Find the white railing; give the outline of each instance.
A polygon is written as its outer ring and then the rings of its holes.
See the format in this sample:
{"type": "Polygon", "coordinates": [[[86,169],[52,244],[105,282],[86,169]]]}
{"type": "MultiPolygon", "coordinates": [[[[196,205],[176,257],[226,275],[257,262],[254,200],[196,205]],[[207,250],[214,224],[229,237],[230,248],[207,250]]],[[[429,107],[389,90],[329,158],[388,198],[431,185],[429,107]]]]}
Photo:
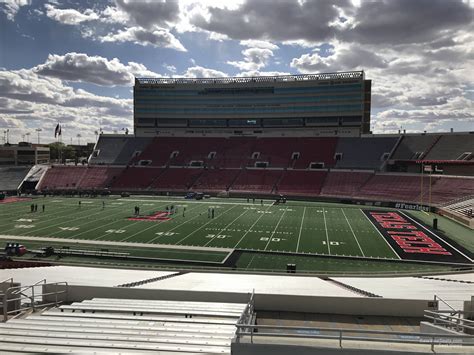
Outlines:
{"type": "MultiPolygon", "coordinates": [[[[337,328],[321,328],[305,327],[283,326],[259,325],[237,324],[236,341],[240,343],[244,336],[248,336],[252,344],[255,337],[266,337],[265,342],[272,342],[271,338],[276,338],[303,339],[331,339],[337,341],[340,348],[344,348],[345,342],[351,341],[372,342],[393,343],[412,344],[429,345],[434,353],[436,345],[445,345],[474,346],[474,336],[464,335],[444,335],[429,333],[393,332],[370,330],[364,330],[337,328]]],[[[352,345],[346,344],[348,348],[352,345]]]]}
{"type": "Polygon", "coordinates": [[[0,306],[2,310],[3,317],[0,321],[7,322],[9,315],[16,314],[16,315],[31,310],[34,312],[37,308],[41,308],[51,306],[57,306],[63,302],[58,296],[65,293],[67,298],[67,282],[63,282],[47,283],[45,279],[43,279],[32,285],[24,286],[12,286],[6,289],[3,294],[0,294],[0,306]],[[54,286],[54,291],[48,292],[44,292],[42,288],[46,286],[54,286]],[[54,296],[54,300],[49,302],[45,302],[44,297],[46,296],[54,296]],[[66,286],[59,289],[57,288],[60,286],[66,286]]]}
{"type": "Polygon", "coordinates": [[[433,311],[425,310],[424,317],[431,320],[434,325],[438,325],[457,332],[474,332],[474,321],[469,319],[465,318],[465,315],[473,315],[473,312],[468,312],[458,311],[454,314],[450,310],[443,311],[439,310],[437,311],[433,311]]]}

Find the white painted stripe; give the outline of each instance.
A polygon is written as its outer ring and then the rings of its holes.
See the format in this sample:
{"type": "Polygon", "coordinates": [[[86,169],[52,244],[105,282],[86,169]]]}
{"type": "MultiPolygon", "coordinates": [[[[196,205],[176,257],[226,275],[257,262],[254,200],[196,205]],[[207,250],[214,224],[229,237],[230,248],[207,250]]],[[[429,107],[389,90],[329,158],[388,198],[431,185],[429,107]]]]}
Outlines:
{"type": "MultiPolygon", "coordinates": [[[[203,225],[192,232],[185,237],[178,241],[176,244],[180,244],[183,241],[188,238],[195,233],[200,230],[207,225],[212,222],[216,220],[214,219],[210,219],[207,223],[203,224],[203,225]]],[[[217,219],[222,216],[226,213],[230,211],[236,207],[238,206],[236,205],[234,205],[226,211],[219,215],[216,219],[217,219]]]]}
{"type": "MultiPolygon", "coordinates": [[[[266,213],[262,213],[257,219],[251,226],[244,234],[241,238],[235,245],[233,248],[235,249],[242,241],[246,236],[258,222],[265,214],[266,213]]],[[[266,210],[264,211],[266,212],[272,206],[268,206],[266,210]]]]}
{"type": "Polygon", "coordinates": [[[224,227],[225,228],[220,229],[219,233],[215,234],[213,238],[211,238],[208,242],[204,244],[204,246],[208,246],[212,241],[229,227],[237,220],[250,210],[244,210],[244,212],[242,213],[231,222],[224,227]]]}
{"type": "Polygon", "coordinates": [[[378,229],[368,217],[361,209],[359,209],[360,211],[366,218],[374,228],[379,234],[381,236],[382,240],[384,240],[397,257],[399,260],[403,260],[402,259],[399,255],[390,244],[386,239],[381,233],[378,229]]]}
{"type": "Polygon", "coordinates": [[[460,254],[466,258],[468,260],[472,262],[474,262],[474,260],[472,259],[445,240],[441,238],[441,237],[434,233],[424,226],[404,213],[400,211],[397,211],[421,227],[436,238],[442,241],[449,246],[455,250],[460,254]]]}
{"type": "Polygon", "coordinates": [[[328,250],[328,254],[331,255],[330,246],[330,244],[328,235],[327,222],[326,224],[325,210],[323,206],[322,212],[323,210],[323,215],[325,228],[327,244],[328,250]]]}
{"type": "MultiPolygon", "coordinates": [[[[178,225],[164,232],[171,232],[176,229],[191,221],[200,216],[200,214],[199,214],[194,217],[193,217],[178,225]]],[[[158,236],[147,242],[148,243],[153,243],[153,242],[163,236],[158,236]]],[[[201,207],[203,206],[199,205],[192,208],[187,211],[188,213],[199,207],[201,207]]]]}
{"type": "Polygon", "coordinates": [[[271,235],[270,236],[268,241],[264,249],[265,250],[267,250],[267,248],[269,245],[279,225],[282,219],[286,212],[286,208],[285,210],[281,216],[271,235]]]}
{"type": "Polygon", "coordinates": [[[302,230],[304,219],[306,208],[307,207],[304,207],[303,214],[300,227],[298,239],[297,243],[296,252],[300,251],[299,250],[299,247],[300,241],[302,230]]]}
{"type": "Polygon", "coordinates": [[[343,208],[341,208],[341,210],[347,222],[352,233],[363,256],[365,257],[365,255],[358,240],[356,235],[355,234],[351,225],[345,213],[343,208]]]}

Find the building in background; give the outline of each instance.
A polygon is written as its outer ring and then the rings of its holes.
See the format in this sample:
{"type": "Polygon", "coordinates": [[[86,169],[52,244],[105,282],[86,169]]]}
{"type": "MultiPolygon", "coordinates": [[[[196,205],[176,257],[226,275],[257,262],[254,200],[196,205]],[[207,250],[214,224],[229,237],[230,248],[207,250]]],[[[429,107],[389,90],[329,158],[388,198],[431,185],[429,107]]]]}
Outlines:
{"type": "Polygon", "coordinates": [[[363,71],[303,75],[196,79],[174,78],[136,78],[134,89],[134,126],[136,136],[148,136],[167,135],[171,132],[181,134],[209,133],[214,135],[243,134],[265,134],[284,135],[290,127],[292,133],[316,136],[359,136],[370,132],[371,80],[366,80],[363,71]]]}
{"type": "Polygon", "coordinates": [[[11,144],[6,144],[0,147],[0,165],[25,165],[48,164],[50,161],[50,149],[48,145],[43,145],[33,144],[25,142],[21,142],[15,145],[11,144]]]}

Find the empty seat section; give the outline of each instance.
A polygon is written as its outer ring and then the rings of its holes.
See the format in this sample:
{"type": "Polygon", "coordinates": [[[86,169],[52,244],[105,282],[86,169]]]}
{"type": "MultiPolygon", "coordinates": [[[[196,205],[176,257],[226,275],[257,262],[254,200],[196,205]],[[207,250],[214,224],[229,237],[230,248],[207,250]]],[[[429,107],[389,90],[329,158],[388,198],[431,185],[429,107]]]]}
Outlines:
{"type": "Polygon", "coordinates": [[[142,153],[147,145],[151,143],[152,138],[140,138],[136,137],[138,138],[128,139],[127,141],[118,155],[113,164],[118,165],[125,165],[129,164],[134,157],[142,153]]]}
{"type": "MultiPolygon", "coordinates": [[[[474,178],[448,177],[441,177],[436,179],[432,185],[431,192],[431,199],[432,203],[437,204],[445,203],[453,200],[469,196],[474,195],[474,178]]],[[[425,191],[424,198],[425,201],[428,201],[429,197],[427,191],[425,191]]]]}
{"type": "Polygon", "coordinates": [[[235,325],[244,312],[246,304],[206,302],[197,302],[130,299],[94,299],[77,302],[30,315],[20,319],[12,319],[4,323],[0,323],[0,353],[20,352],[25,353],[91,353],[130,354],[140,353],[171,354],[230,354],[232,341],[235,337],[235,325]]]}
{"type": "Polygon", "coordinates": [[[17,189],[30,170],[30,167],[2,167],[0,170],[0,191],[12,191],[17,189]]]}
{"type": "Polygon", "coordinates": [[[470,159],[474,159],[474,134],[449,134],[441,136],[441,137],[430,151],[425,158],[427,160],[457,160],[463,153],[468,152],[472,153],[470,159]]]}
{"type": "Polygon", "coordinates": [[[391,158],[397,160],[411,160],[422,159],[428,152],[439,137],[438,135],[419,135],[415,136],[403,136],[401,141],[391,158]]]}
{"type": "Polygon", "coordinates": [[[54,190],[58,189],[65,190],[71,189],[69,190],[77,189],[79,186],[81,181],[85,175],[88,167],[70,166],[53,166],[47,170],[37,189],[40,190],[54,190]]]}
{"type": "Polygon", "coordinates": [[[268,167],[279,167],[284,168],[289,167],[290,161],[291,163],[292,153],[295,152],[295,147],[297,144],[298,138],[258,138],[254,146],[252,154],[258,152],[259,154],[258,158],[253,158],[252,163],[260,161],[264,162],[268,162],[268,167]]]}
{"type": "Polygon", "coordinates": [[[148,188],[155,179],[163,172],[164,168],[140,167],[130,167],[124,169],[122,173],[118,176],[112,184],[112,188],[117,189],[124,189],[135,190],[144,189],[148,188]]]}
{"type": "Polygon", "coordinates": [[[281,176],[283,172],[282,170],[254,169],[244,169],[232,185],[231,189],[235,191],[250,191],[266,193],[270,193],[277,182],[281,176]]]}
{"type": "Polygon", "coordinates": [[[254,151],[254,147],[256,138],[236,138],[232,137],[224,140],[223,146],[224,154],[218,154],[214,162],[216,166],[223,168],[239,168],[248,166],[251,156],[254,151]]]}
{"type": "Polygon", "coordinates": [[[151,188],[155,190],[186,190],[190,188],[203,171],[203,169],[197,168],[168,168],[157,180],[152,183],[151,188]]]}
{"type": "Polygon", "coordinates": [[[358,192],[366,181],[373,175],[373,173],[363,172],[355,172],[351,171],[343,172],[330,171],[327,176],[325,183],[321,191],[321,195],[334,196],[352,196],[358,193],[358,192]]]}
{"type": "Polygon", "coordinates": [[[181,154],[177,157],[183,160],[183,165],[189,165],[193,161],[201,161],[207,166],[213,166],[216,159],[224,153],[226,138],[211,138],[205,137],[203,138],[188,138],[187,145],[187,149],[186,153],[180,158],[181,154]],[[213,156],[209,156],[211,152],[214,152],[213,156]]]}
{"type": "Polygon", "coordinates": [[[89,160],[89,164],[102,164],[106,165],[113,164],[126,144],[130,141],[136,139],[132,136],[111,136],[101,135],[91,156],[89,160]]]}
{"type": "Polygon", "coordinates": [[[148,165],[157,166],[162,166],[167,165],[171,157],[172,152],[179,149],[179,143],[176,142],[176,138],[170,137],[157,137],[148,145],[140,155],[132,159],[132,163],[138,163],[141,161],[148,161],[152,163],[148,165]]]}
{"type": "Polygon", "coordinates": [[[324,168],[330,167],[334,166],[335,162],[334,154],[336,149],[336,145],[338,140],[337,138],[299,138],[294,147],[294,151],[300,153],[299,159],[295,160],[293,167],[296,169],[305,169],[309,168],[311,163],[324,163],[324,168]]]}
{"type": "Polygon", "coordinates": [[[109,187],[121,173],[124,168],[114,168],[106,167],[92,166],[87,168],[83,178],[79,183],[79,188],[84,189],[99,189],[109,187]]]}
{"type": "Polygon", "coordinates": [[[386,159],[398,140],[398,137],[372,137],[368,138],[350,137],[339,138],[335,153],[341,153],[340,158],[336,163],[336,168],[357,169],[370,169],[379,170],[384,160],[384,154],[387,153],[386,159]]]}
{"type": "MultiPolygon", "coordinates": [[[[401,201],[420,203],[421,183],[421,176],[384,175],[373,175],[364,185],[357,194],[358,197],[380,200],[401,201]]],[[[423,179],[423,190],[428,190],[430,181],[428,177],[424,176],[423,179]]]]}
{"type": "Polygon", "coordinates": [[[241,172],[241,169],[209,169],[204,171],[204,172],[199,178],[193,185],[192,188],[197,190],[208,191],[220,191],[227,190],[240,172],[241,172]]]}
{"type": "Polygon", "coordinates": [[[283,194],[290,194],[299,195],[297,194],[319,195],[320,192],[325,180],[327,173],[326,171],[319,171],[291,170],[287,170],[284,174],[279,183],[277,187],[276,192],[283,194]]]}

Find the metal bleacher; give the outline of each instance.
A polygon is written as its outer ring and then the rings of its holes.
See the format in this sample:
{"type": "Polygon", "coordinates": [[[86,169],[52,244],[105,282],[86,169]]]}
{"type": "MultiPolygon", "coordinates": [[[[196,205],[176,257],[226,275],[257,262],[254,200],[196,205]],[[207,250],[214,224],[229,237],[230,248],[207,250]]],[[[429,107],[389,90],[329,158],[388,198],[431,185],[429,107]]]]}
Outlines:
{"type": "Polygon", "coordinates": [[[142,353],[153,352],[161,354],[182,353],[231,354],[231,343],[236,331],[235,324],[239,321],[248,304],[125,299],[94,298],[54,308],[22,318],[15,318],[0,324],[0,353],[10,351],[53,353],[71,352],[90,353],[142,353]]]}

